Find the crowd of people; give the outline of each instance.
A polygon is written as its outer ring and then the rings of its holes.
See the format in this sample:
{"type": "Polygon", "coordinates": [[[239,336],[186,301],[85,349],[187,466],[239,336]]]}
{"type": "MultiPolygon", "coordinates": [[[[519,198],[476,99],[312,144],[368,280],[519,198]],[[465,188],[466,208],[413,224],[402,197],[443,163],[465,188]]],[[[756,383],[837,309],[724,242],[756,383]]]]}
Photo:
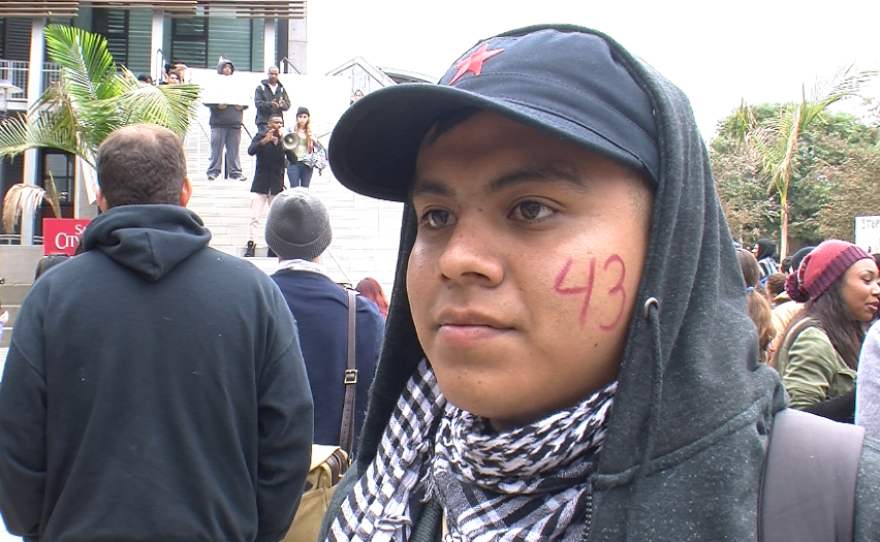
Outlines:
{"type": "Polygon", "coordinates": [[[355,193],[404,203],[396,281],[389,302],[369,279],[358,297],[330,280],[320,260],[332,240],[328,208],[305,185],[283,190],[285,154],[311,142],[308,110],[286,146],[282,115],[291,105],[274,69],[257,90],[258,133],[248,149],[257,159],[252,231],[268,205],[264,236],[279,265],[272,277],[208,246],[210,233],[186,206],[192,190],[179,138],[153,125],[124,128],[108,136],[97,155],[100,216],[85,230],[82,253],[40,276],[18,314],[0,390],[0,510],[9,531],[30,540],[211,540],[277,542],[285,538],[305,487],[311,443],[342,443],[343,394],[356,385],[356,426],[352,464],[332,495],[318,541],[722,541],[880,541],[880,442],[849,421],[875,423],[880,405],[877,381],[862,383],[880,372],[880,326],[865,333],[880,308],[877,262],[853,243],[832,239],[793,255],[786,275],[780,278],[771,240],[738,251],[730,236],[688,97],[650,66],[602,33],[567,25],[516,29],[479,42],[454,62],[437,85],[396,85],[356,100],[334,129],[328,156],[337,180],[355,193]],[[349,345],[354,348],[357,369],[351,373],[349,345]]]}
{"type": "MultiPolygon", "coordinates": [[[[877,376],[869,373],[863,386],[856,386],[861,364],[860,355],[868,328],[877,320],[880,306],[880,275],[875,257],[852,243],[832,239],[815,246],[804,247],[778,265],[775,259],[776,246],[770,239],[760,239],[751,253],[738,247],[737,251],[747,293],[749,314],[758,332],[761,359],[776,369],[789,396],[789,406],[841,422],[856,423],[857,395],[869,403],[880,402],[875,390],[880,386],[880,381],[872,382],[877,376]]],[[[859,423],[867,428],[870,435],[880,438],[880,428],[874,423],[859,423]]]]}

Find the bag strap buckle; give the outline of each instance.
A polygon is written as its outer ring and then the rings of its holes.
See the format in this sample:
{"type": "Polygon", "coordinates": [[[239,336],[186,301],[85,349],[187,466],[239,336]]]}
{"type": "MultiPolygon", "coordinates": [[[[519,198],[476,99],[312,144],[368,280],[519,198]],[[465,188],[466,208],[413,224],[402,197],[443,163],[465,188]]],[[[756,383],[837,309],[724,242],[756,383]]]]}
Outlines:
{"type": "Polygon", "coordinates": [[[358,373],[357,369],[347,369],[344,374],[344,385],[353,385],[357,384],[357,373],[358,373]]]}

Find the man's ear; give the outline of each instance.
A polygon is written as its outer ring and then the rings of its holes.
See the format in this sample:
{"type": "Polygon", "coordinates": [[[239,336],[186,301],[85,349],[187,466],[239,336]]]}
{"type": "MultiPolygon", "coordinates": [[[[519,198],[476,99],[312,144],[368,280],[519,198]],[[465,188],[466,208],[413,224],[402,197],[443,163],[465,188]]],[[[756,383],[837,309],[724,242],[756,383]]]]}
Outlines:
{"type": "Polygon", "coordinates": [[[191,180],[187,175],[184,180],[181,193],[181,201],[180,206],[186,207],[191,197],[193,188],[191,180]]]}
{"type": "Polygon", "coordinates": [[[102,213],[108,211],[109,207],[102,191],[99,187],[96,190],[96,202],[99,209],[102,213]]]}

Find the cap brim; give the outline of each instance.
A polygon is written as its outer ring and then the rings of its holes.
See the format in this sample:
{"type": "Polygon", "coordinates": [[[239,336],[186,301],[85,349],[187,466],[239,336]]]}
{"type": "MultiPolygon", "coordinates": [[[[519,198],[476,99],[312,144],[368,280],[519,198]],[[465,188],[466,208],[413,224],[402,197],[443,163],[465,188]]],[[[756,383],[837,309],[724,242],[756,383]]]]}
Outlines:
{"type": "Polygon", "coordinates": [[[396,85],[373,92],[353,104],[340,119],[333,132],[329,146],[329,162],[334,175],[344,186],[358,193],[376,198],[395,201],[406,201],[414,172],[419,146],[426,131],[439,116],[462,107],[472,107],[496,113],[564,140],[587,148],[630,166],[639,171],[644,170],[644,164],[629,151],[618,146],[596,133],[590,128],[549,112],[536,109],[532,106],[508,101],[503,98],[491,98],[454,87],[416,83],[396,85]]]}

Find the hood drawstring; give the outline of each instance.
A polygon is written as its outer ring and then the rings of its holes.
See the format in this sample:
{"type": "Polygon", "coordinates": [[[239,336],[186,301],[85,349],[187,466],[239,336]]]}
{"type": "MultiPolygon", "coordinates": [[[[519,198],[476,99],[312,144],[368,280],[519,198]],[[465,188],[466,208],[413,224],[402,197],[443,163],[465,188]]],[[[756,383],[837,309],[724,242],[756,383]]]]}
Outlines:
{"type": "Polygon", "coordinates": [[[649,404],[651,406],[647,422],[645,446],[642,459],[636,475],[637,479],[643,477],[653,453],[656,439],[656,428],[658,427],[662,397],[664,366],[660,333],[660,323],[659,319],[660,303],[655,297],[649,297],[644,304],[644,315],[650,324],[653,350],[653,364],[651,394],[649,404]]]}
{"type": "MultiPolygon", "coordinates": [[[[644,304],[644,318],[649,321],[652,344],[652,357],[653,355],[651,390],[649,401],[650,408],[645,427],[642,428],[646,434],[644,451],[633,481],[634,491],[638,492],[638,486],[647,473],[649,465],[655,448],[660,415],[660,407],[662,399],[664,367],[661,342],[659,313],[660,309],[660,301],[654,297],[649,297],[644,304]]],[[[633,510],[628,510],[626,522],[628,531],[630,521],[636,519],[633,514],[633,510]]]]}
{"type": "MultiPolygon", "coordinates": [[[[652,407],[646,421],[647,428],[646,433],[645,446],[640,463],[633,482],[635,487],[646,474],[648,465],[654,450],[656,441],[656,432],[659,425],[660,405],[662,397],[664,366],[661,343],[659,314],[660,308],[660,301],[654,297],[649,297],[643,306],[644,316],[649,323],[652,342],[652,383],[649,403],[652,407]]],[[[592,525],[592,504],[587,511],[584,531],[582,537],[582,542],[588,541],[592,525]]],[[[633,511],[628,509],[626,522],[628,526],[633,511]]]]}

